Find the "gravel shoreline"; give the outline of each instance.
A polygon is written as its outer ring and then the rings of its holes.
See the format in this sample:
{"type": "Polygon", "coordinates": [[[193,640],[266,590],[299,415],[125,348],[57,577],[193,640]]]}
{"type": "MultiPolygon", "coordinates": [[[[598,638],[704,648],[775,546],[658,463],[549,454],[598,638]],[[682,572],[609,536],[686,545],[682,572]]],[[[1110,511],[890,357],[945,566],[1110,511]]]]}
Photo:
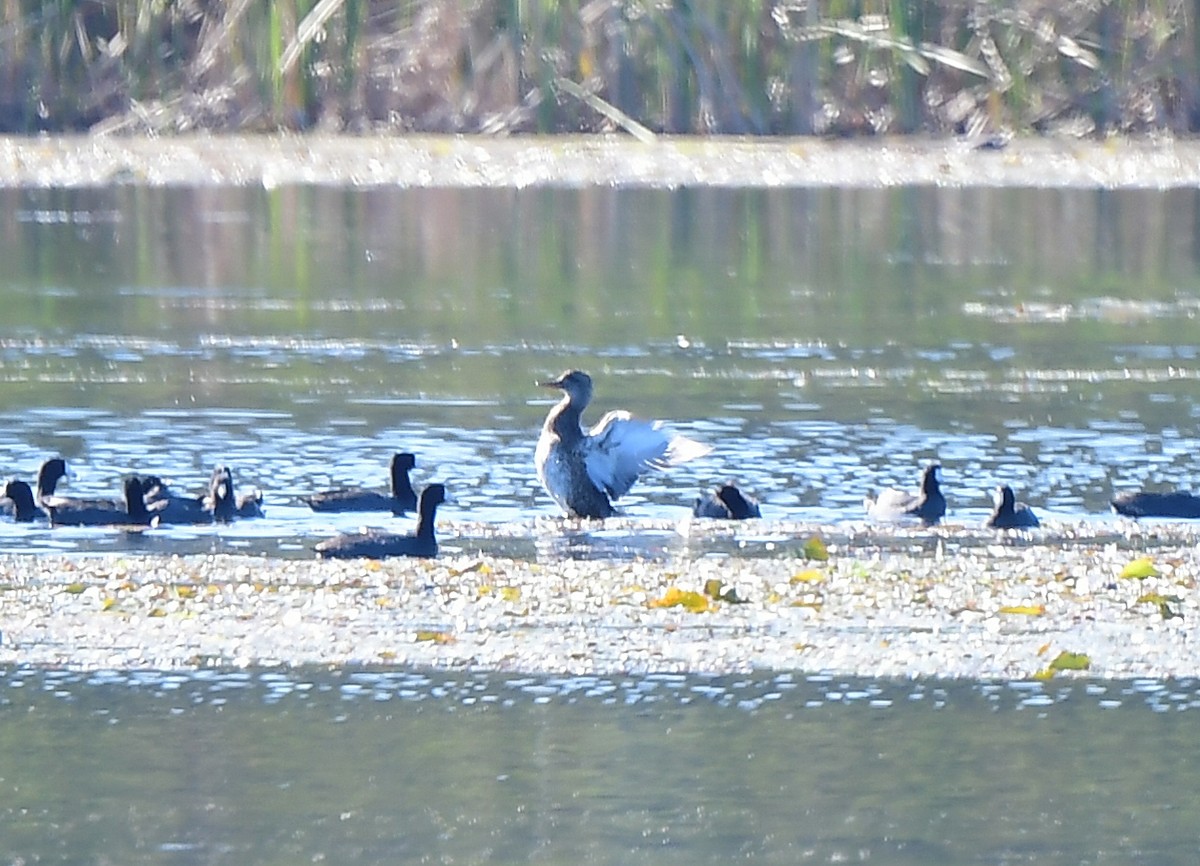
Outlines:
{"type": "Polygon", "coordinates": [[[1060,653],[1084,653],[1091,661],[1085,672],[1056,674],[1118,679],[1200,676],[1200,645],[1191,637],[1200,556],[1191,542],[1161,543],[1150,556],[1159,574],[1139,580],[1118,576],[1140,553],[1110,542],[1059,547],[998,537],[995,542],[950,553],[831,549],[829,561],[715,556],[669,562],[564,561],[539,564],[491,556],[453,556],[436,560],[336,561],[290,560],[236,556],[0,556],[0,663],[81,669],[180,669],[318,664],[458,668],[545,674],[734,673],[755,670],[786,670],[875,677],[949,677],[1025,679],[1045,670],[1060,653]],[[742,601],[699,601],[708,611],[659,606],[672,588],[701,593],[713,578],[742,601]]]}
{"type": "Polygon", "coordinates": [[[112,184],[258,186],[329,184],[359,187],[373,186],[490,188],[619,186],[638,187],[723,186],[750,187],[826,186],[883,187],[905,185],[1084,188],[1162,188],[1200,185],[1200,141],[1157,138],[1087,140],[1018,137],[1000,151],[978,149],[970,140],[905,137],[849,141],[812,138],[662,138],[648,145],[620,136],[499,138],[460,136],[196,136],[161,138],[88,136],[43,138],[0,137],[0,186],[48,188],[92,187],[112,184]]]}

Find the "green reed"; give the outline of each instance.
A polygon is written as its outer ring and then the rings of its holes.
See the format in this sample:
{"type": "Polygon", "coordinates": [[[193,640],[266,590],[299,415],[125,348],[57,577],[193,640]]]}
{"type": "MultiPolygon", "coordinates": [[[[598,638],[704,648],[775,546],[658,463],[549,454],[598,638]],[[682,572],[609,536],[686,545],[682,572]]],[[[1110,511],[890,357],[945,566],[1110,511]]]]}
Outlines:
{"type": "Polygon", "coordinates": [[[1066,130],[1084,133],[1196,129],[1200,121],[1200,31],[1190,5],[1178,0],[743,0],[235,0],[219,3],[206,0],[0,0],[0,129],[19,132],[97,128],[110,131],[309,128],[500,132],[563,132],[646,128],[655,132],[749,134],[1066,130]]]}

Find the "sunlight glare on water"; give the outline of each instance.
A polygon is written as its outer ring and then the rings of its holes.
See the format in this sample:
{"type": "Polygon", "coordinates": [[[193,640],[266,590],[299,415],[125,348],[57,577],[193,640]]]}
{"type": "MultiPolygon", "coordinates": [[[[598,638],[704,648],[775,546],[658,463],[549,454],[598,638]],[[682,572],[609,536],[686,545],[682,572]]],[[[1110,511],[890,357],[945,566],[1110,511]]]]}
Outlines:
{"type": "MultiPolygon", "coordinates": [[[[1193,213],[1192,191],[952,190],[351,190],[318,187],[204,189],[3,190],[10,228],[0,242],[9,277],[0,287],[0,467],[30,479],[45,456],[61,453],[75,470],[72,494],[113,496],[126,472],[154,472],[199,493],[213,465],[230,464],[239,485],[263,489],[268,517],[264,524],[157,532],[138,545],[306,555],[314,539],[342,527],[307,512],[302,496],[338,484],[385,487],[387,459],[398,449],[418,454],[417,482],[445,481],[455,500],[440,512],[447,522],[514,528],[557,513],[535,478],[531,455],[540,423],[555,398],[533,383],[568,367],[587,369],[597,381],[590,422],[612,407],[666,420],[715,447],[711,457],[642,480],[620,504],[631,519],[678,520],[698,493],[730,477],[759,495],[770,518],[823,525],[862,520],[862,497],[886,486],[914,487],[924,462],[942,461],[952,520],[976,526],[987,514],[994,485],[1006,481],[1055,520],[1104,522],[1113,493],[1142,486],[1190,488],[1200,472],[1195,426],[1197,271],[1189,221],[1151,222],[1163,260],[1143,257],[1144,212],[1193,213]]],[[[122,539],[0,524],[0,550],[120,547],[122,539]]]]}

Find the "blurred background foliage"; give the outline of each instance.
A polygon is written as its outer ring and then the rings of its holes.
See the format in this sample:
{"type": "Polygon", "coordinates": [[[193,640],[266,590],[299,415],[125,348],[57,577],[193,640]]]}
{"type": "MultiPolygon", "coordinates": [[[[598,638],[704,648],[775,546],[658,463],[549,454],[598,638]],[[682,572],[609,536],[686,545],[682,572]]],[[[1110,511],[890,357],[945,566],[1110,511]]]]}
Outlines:
{"type": "Polygon", "coordinates": [[[703,134],[826,134],[1054,132],[1080,135],[1195,130],[1200,124],[1200,37],[1194,4],[1181,0],[634,0],[31,0],[0,0],[0,131],[182,132],[296,129],[502,133],[627,131],[703,134]]]}

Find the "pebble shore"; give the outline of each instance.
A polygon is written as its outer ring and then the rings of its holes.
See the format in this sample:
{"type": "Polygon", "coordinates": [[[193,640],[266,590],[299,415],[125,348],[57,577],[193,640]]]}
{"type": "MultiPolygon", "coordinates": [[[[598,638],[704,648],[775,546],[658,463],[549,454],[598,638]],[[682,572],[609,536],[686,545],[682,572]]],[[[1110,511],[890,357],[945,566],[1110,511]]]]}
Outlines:
{"type": "Polygon", "coordinates": [[[1046,673],[1060,653],[1086,655],[1086,670],[1054,675],[1112,678],[1200,677],[1200,641],[1193,639],[1200,560],[1193,538],[1181,531],[1177,540],[1159,536],[1151,552],[1103,541],[1052,545],[1005,534],[970,548],[895,550],[831,543],[828,558],[708,556],[672,561],[528,561],[488,556],[455,555],[434,560],[337,561],[293,560],[230,555],[167,557],[106,555],[0,556],[0,663],[79,669],[181,669],[315,664],[409,666],[554,674],[678,672],[733,673],[755,670],[791,670],[877,677],[952,677],[1020,679],[1046,673]],[[1152,566],[1149,577],[1121,577],[1122,571],[1138,559],[1152,566]]]}
{"type": "Polygon", "coordinates": [[[655,188],[691,186],[780,187],[849,186],[875,188],[903,185],[1086,188],[1193,188],[1200,184],[1200,142],[1169,137],[1093,140],[1054,138],[1016,138],[1002,150],[982,150],[970,139],[903,137],[845,141],[814,138],[715,138],[661,137],[651,144],[620,136],[483,137],[459,136],[182,135],[162,138],[105,136],[34,138],[0,136],[0,186],[52,188],[96,187],[110,184],[275,187],[294,184],[334,184],[347,187],[494,188],[617,186],[655,188]]]}

